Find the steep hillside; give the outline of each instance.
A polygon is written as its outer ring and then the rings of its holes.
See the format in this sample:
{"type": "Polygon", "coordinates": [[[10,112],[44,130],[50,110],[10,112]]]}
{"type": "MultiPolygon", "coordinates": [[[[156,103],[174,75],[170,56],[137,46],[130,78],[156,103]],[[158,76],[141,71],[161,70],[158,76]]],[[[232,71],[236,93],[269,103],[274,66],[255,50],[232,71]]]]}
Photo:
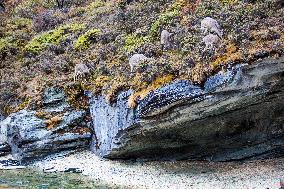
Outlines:
{"type": "Polygon", "coordinates": [[[278,57],[284,54],[284,5],[282,0],[126,0],[96,1],[69,0],[59,5],[54,0],[8,0],[3,3],[5,10],[0,13],[0,112],[7,114],[28,107],[32,108],[41,105],[41,91],[48,86],[61,86],[69,96],[69,101],[76,107],[85,107],[84,101],[78,99],[82,98],[84,89],[90,90],[97,94],[105,94],[109,102],[114,101],[119,91],[132,89],[136,92],[129,98],[130,106],[135,106],[135,101],[144,97],[152,90],[179,78],[187,79],[194,84],[202,85],[207,77],[236,63],[251,63],[256,60],[268,57],[278,57]],[[206,17],[211,17],[217,20],[223,30],[222,40],[215,50],[204,50],[205,44],[201,41],[204,36],[200,29],[200,21],[206,17]],[[152,59],[142,64],[131,74],[128,58],[135,53],[143,54],[152,59]],[[162,50],[160,43],[160,34],[163,28],[173,33],[173,47],[167,50],[162,50]],[[73,80],[75,64],[85,63],[92,73],[84,79],[73,80]]]}

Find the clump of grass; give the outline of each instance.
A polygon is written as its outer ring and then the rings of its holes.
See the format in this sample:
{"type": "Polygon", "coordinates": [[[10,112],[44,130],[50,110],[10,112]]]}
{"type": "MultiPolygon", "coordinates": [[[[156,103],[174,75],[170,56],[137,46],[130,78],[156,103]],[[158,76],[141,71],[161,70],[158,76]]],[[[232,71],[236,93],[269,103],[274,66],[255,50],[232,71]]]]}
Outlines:
{"type": "Polygon", "coordinates": [[[137,91],[129,97],[128,102],[128,106],[132,108],[135,108],[137,104],[137,100],[139,99],[141,100],[145,98],[150,92],[155,90],[161,87],[166,84],[170,83],[174,79],[174,75],[170,74],[166,74],[168,75],[161,76],[156,78],[152,83],[144,88],[140,89],[142,90],[137,91]]]}
{"type": "Polygon", "coordinates": [[[26,28],[30,30],[31,30],[32,26],[32,19],[24,18],[20,18],[22,17],[14,19],[13,19],[11,24],[8,25],[10,28],[15,30],[16,29],[21,29],[26,28]]]}
{"type": "Polygon", "coordinates": [[[89,90],[87,85],[86,87],[83,83],[77,84],[79,83],[73,83],[75,84],[71,84],[64,86],[64,92],[66,93],[69,104],[73,107],[77,109],[87,109],[88,107],[88,99],[84,94],[84,90],[89,90]]]}
{"type": "Polygon", "coordinates": [[[151,26],[150,30],[149,35],[152,39],[156,39],[158,37],[159,33],[161,27],[165,25],[170,25],[176,17],[182,16],[182,10],[189,5],[188,1],[184,0],[176,0],[173,4],[168,7],[166,11],[159,15],[157,19],[151,26]]]}
{"type": "Polygon", "coordinates": [[[13,112],[17,112],[24,109],[28,106],[31,101],[31,99],[30,98],[26,98],[26,100],[25,98],[21,104],[18,104],[20,105],[16,107],[13,112]]]}
{"type": "Polygon", "coordinates": [[[41,111],[37,111],[35,114],[35,116],[41,119],[50,119],[51,117],[51,115],[47,112],[41,111]]]}
{"type": "Polygon", "coordinates": [[[114,102],[115,102],[117,96],[120,91],[124,91],[128,89],[128,85],[127,82],[123,81],[123,78],[120,77],[118,78],[114,81],[113,82],[113,83],[110,90],[108,92],[107,90],[106,98],[107,102],[111,103],[114,102]]]}
{"type": "Polygon", "coordinates": [[[93,82],[93,91],[95,94],[99,94],[101,93],[104,86],[108,84],[111,80],[112,78],[109,76],[103,75],[101,75],[93,79],[92,84],[93,82]]]}
{"type": "Polygon", "coordinates": [[[218,68],[218,67],[226,64],[230,62],[233,63],[240,61],[244,59],[243,52],[240,50],[238,48],[235,44],[231,43],[227,45],[226,53],[223,55],[217,57],[211,64],[211,65],[213,68],[214,69],[218,68]]]}
{"type": "Polygon", "coordinates": [[[63,118],[57,115],[58,116],[55,116],[51,118],[50,119],[45,121],[45,123],[47,127],[48,130],[51,130],[57,126],[55,125],[57,125],[61,122],[63,118]]]}
{"type": "Polygon", "coordinates": [[[204,62],[200,62],[198,63],[192,68],[190,73],[189,75],[189,79],[195,84],[199,84],[199,85],[205,82],[208,76],[212,71],[212,67],[203,63],[204,62]]]}

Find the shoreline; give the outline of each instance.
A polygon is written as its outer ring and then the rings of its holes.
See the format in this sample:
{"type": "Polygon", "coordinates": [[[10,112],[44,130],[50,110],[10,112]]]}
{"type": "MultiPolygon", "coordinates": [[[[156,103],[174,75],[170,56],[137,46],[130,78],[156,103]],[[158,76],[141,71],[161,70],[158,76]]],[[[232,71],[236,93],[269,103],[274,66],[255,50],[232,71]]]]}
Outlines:
{"type": "Polygon", "coordinates": [[[83,151],[61,156],[58,154],[49,156],[40,161],[36,161],[28,167],[33,169],[46,170],[53,172],[61,172],[70,168],[76,168],[81,170],[83,175],[96,182],[104,184],[111,187],[118,187],[136,189],[144,189],[148,188],[155,189],[169,188],[174,189],[192,188],[196,189],[211,188],[247,188],[280,189],[279,179],[284,176],[284,158],[239,162],[212,162],[190,161],[159,161],[145,162],[123,161],[102,159],[98,157],[90,151],[83,151]]]}

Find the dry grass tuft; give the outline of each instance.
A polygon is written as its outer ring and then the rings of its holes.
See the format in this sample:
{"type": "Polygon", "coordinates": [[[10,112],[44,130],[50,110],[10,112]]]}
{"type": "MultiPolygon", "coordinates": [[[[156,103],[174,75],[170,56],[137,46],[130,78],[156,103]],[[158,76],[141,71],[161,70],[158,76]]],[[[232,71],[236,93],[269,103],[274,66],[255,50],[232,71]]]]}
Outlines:
{"type": "Polygon", "coordinates": [[[174,80],[174,76],[170,74],[168,75],[162,76],[155,79],[150,85],[145,88],[141,90],[136,92],[129,97],[128,102],[128,106],[131,108],[135,108],[137,104],[137,100],[139,99],[141,100],[145,98],[150,92],[155,90],[169,83],[174,80]]]}
{"type": "Polygon", "coordinates": [[[57,125],[62,121],[63,117],[56,115],[58,116],[55,116],[46,121],[45,122],[46,126],[47,124],[47,129],[50,130],[54,129],[56,126],[57,125]]]}

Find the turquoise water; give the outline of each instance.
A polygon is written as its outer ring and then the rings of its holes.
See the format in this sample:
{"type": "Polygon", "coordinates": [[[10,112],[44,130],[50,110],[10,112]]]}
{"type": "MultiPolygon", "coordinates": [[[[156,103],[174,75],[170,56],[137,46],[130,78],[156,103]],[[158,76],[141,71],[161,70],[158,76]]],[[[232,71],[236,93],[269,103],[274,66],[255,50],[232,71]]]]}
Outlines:
{"type": "Polygon", "coordinates": [[[23,169],[21,170],[0,170],[0,189],[5,188],[16,188],[39,189],[86,189],[108,189],[112,187],[101,185],[88,179],[82,175],[78,174],[70,173],[45,173],[38,171],[27,169],[23,169]]]}

